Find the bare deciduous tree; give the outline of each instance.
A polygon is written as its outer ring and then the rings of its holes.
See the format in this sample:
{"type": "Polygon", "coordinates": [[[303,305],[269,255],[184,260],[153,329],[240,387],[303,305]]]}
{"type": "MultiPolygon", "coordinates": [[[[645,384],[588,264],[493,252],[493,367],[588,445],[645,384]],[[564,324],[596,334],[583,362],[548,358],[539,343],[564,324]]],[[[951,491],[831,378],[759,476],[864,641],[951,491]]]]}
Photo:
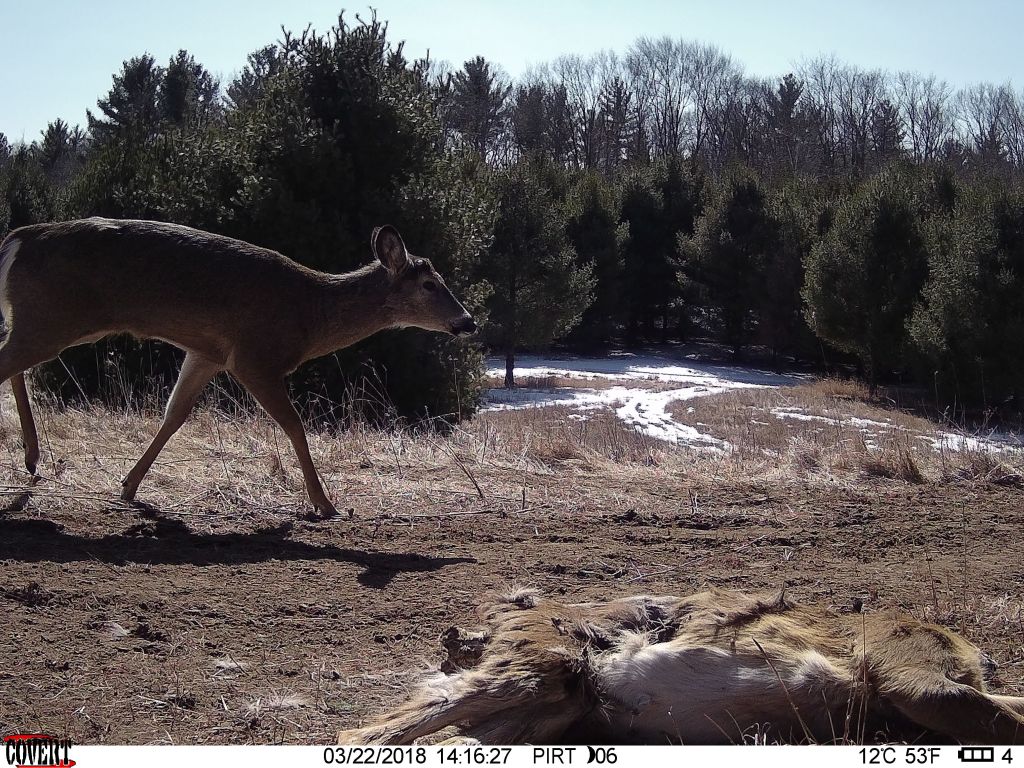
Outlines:
{"type": "Polygon", "coordinates": [[[895,99],[901,113],[912,158],[918,162],[929,162],[938,158],[942,147],[950,138],[954,128],[950,108],[951,90],[946,82],[937,80],[933,75],[925,77],[915,73],[903,71],[896,74],[893,87],[895,99]]]}

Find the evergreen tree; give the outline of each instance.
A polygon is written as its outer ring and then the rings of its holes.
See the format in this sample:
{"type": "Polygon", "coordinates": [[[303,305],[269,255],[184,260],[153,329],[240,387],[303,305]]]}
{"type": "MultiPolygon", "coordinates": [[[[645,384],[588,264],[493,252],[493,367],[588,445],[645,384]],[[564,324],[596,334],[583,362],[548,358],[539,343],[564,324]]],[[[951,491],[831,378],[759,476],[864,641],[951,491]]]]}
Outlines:
{"type": "Polygon", "coordinates": [[[159,84],[158,91],[158,99],[160,118],[172,125],[194,128],[202,126],[215,119],[220,112],[219,82],[185,50],[180,50],[170,61],[159,84]]]}
{"type": "Polygon", "coordinates": [[[582,264],[589,265],[594,279],[593,302],[584,313],[581,322],[572,335],[572,341],[591,347],[608,345],[615,335],[622,313],[623,248],[628,234],[628,226],[619,222],[619,206],[614,187],[600,175],[594,172],[586,172],[578,180],[571,194],[567,208],[566,233],[582,264]]]}
{"type": "Polygon", "coordinates": [[[598,165],[605,173],[609,173],[628,158],[629,149],[634,143],[635,126],[632,116],[631,105],[632,95],[625,81],[617,75],[604,85],[599,96],[598,133],[597,143],[598,165]]]}
{"type": "Polygon", "coordinates": [[[161,121],[159,94],[164,72],[151,55],[145,54],[124,62],[121,72],[113,77],[113,85],[107,96],[96,102],[102,117],[95,117],[91,111],[86,111],[90,135],[100,144],[106,144],[113,141],[138,143],[152,137],[158,129],[161,121]]]}
{"type": "Polygon", "coordinates": [[[530,83],[532,84],[516,86],[510,111],[510,120],[513,138],[516,146],[522,153],[531,154],[543,153],[548,149],[546,105],[545,101],[546,89],[543,83],[530,83]]]}
{"type": "Polygon", "coordinates": [[[493,241],[487,256],[480,264],[480,272],[493,291],[488,302],[489,322],[485,329],[488,342],[506,356],[505,386],[514,387],[514,364],[516,351],[524,347],[543,347],[572,330],[579,322],[592,300],[594,281],[590,265],[580,263],[566,235],[564,215],[544,179],[544,170],[525,158],[506,170],[496,172],[490,185],[494,195],[496,216],[493,241]]]}
{"type": "MultiPolygon", "coordinates": [[[[699,283],[722,328],[722,337],[738,354],[741,348],[751,342],[757,323],[759,311],[767,309],[764,295],[770,269],[779,268],[780,236],[778,224],[772,215],[765,192],[755,177],[748,173],[737,173],[722,183],[713,192],[692,238],[680,237],[680,247],[684,262],[684,278],[699,283]]],[[[773,347],[781,342],[780,337],[775,337],[773,347]]],[[[772,293],[785,293],[781,288],[772,293]]]]}
{"type": "Polygon", "coordinates": [[[804,84],[791,73],[783,77],[775,91],[769,91],[766,95],[766,143],[769,154],[769,165],[779,169],[786,174],[791,174],[803,168],[812,138],[800,112],[800,100],[803,93],[804,84]]]}
{"type": "Polygon", "coordinates": [[[469,146],[482,156],[486,157],[504,131],[508,108],[508,100],[513,86],[480,55],[464,63],[463,69],[453,76],[453,123],[462,134],[469,146]]]}
{"type": "Polygon", "coordinates": [[[816,188],[802,180],[793,180],[769,195],[768,215],[777,230],[777,247],[766,252],[763,264],[763,282],[759,297],[758,316],[759,320],[758,339],[769,347],[776,369],[781,366],[780,355],[787,353],[806,358],[814,348],[814,338],[805,320],[801,292],[804,282],[804,265],[818,236],[818,226],[822,216],[821,203],[815,198],[816,188]]]}
{"type": "Polygon", "coordinates": [[[7,226],[11,229],[55,219],[50,185],[38,158],[38,154],[29,147],[20,144],[14,151],[5,169],[6,182],[3,189],[7,210],[7,226]]]}
{"type": "Polygon", "coordinates": [[[834,223],[825,237],[812,248],[807,263],[803,295],[807,306],[808,322],[817,335],[839,349],[856,356],[864,368],[872,388],[891,367],[899,364],[906,340],[906,322],[927,273],[926,254],[915,209],[914,188],[908,175],[898,168],[872,178],[837,207],[834,223]]]}
{"type": "Polygon", "coordinates": [[[700,185],[685,169],[679,157],[670,157],[651,166],[633,166],[620,177],[621,222],[629,227],[623,245],[624,260],[623,299],[628,343],[636,343],[641,336],[651,341],[659,334],[662,341],[667,340],[672,312],[680,295],[680,287],[677,279],[676,238],[679,233],[691,235],[700,205],[700,185]],[[660,334],[656,331],[659,320],[661,325],[660,334]]]}
{"type": "MultiPolygon", "coordinates": [[[[678,267],[676,256],[678,236],[692,236],[703,205],[703,180],[689,170],[681,157],[673,155],[658,162],[653,169],[661,196],[661,235],[665,264],[665,274],[673,275],[678,267]]],[[[670,278],[656,296],[661,317],[662,341],[668,341],[670,325],[675,314],[679,335],[685,337],[688,333],[688,314],[682,298],[679,283],[670,278]]]]}
{"type": "Polygon", "coordinates": [[[668,293],[673,291],[674,268],[669,260],[664,237],[665,229],[662,217],[662,197],[656,188],[650,168],[638,168],[626,173],[621,181],[621,221],[626,227],[627,236],[623,244],[624,262],[623,298],[625,305],[626,339],[629,344],[637,343],[642,332],[649,338],[654,335],[654,320],[668,293]]]}
{"type": "Polygon", "coordinates": [[[1024,330],[1024,196],[1018,191],[1009,191],[983,179],[963,195],[951,216],[932,218],[926,229],[929,275],[910,323],[910,334],[916,348],[929,364],[923,375],[932,374],[937,396],[945,403],[978,403],[988,408],[999,407],[1013,397],[1019,403],[1024,394],[1024,350],[1020,343],[1024,330]]]}
{"type": "Polygon", "coordinates": [[[903,144],[905,133],[897,107],[889,99],[884,99],[877,105],[872,113],[870,131],[871,136],[870,140],[872,153],[878,165],[883,165],[900,156],[903,150],[903,144]]]}
{"type": "Polygon", "coordinates": [[[253,108],[265,92],[267,85],[286,67],[288,45],[283,46],[283,50],[276,45],[268,45],[248,55],[246,65],[235,79],[227,88],[226,94],[229,105],[235,108],[253,108]]]}

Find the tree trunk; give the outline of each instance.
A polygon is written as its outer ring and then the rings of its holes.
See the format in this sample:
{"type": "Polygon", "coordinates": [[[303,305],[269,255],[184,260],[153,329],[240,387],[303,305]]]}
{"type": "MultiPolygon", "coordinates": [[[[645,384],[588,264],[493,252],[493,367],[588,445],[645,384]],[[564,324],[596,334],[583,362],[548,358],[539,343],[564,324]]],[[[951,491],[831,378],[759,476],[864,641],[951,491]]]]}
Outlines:
{"type": "Polygon", "coordinates": [[[876,396],[878,383],[877,367],[872,356],[865,363],[866,375],[869,388],[869,398],[873,400],[876,396]]]}
{"type": "Polygon", "coordinates": [[[506,389],[514,389],[514,365],[515,359],[513,350],[507,350],[505,357],[506,369],[504,385],[506,389]]]}

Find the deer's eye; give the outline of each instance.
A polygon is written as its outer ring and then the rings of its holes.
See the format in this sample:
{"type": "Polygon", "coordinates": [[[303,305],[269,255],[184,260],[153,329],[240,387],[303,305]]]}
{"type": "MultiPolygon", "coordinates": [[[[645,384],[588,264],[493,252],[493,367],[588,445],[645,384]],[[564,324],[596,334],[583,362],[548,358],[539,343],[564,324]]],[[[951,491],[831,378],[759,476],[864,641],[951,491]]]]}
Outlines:
{"type": "Polygon", "coordinates": [[[436,282],[428,280],[423,283],[423,287],[425,291],[431,292],[435,291],[437,288],[436,282]]]}

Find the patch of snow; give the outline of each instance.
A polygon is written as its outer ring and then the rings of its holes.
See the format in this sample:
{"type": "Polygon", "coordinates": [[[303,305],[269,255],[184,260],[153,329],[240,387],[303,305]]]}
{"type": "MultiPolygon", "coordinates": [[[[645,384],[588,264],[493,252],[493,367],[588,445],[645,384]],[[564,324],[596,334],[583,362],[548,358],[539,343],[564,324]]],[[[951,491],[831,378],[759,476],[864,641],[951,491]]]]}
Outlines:
{"type": "Polygon", "coordinates": [[[626,423],[632,425],[646,435],[672,443],[681,443],[697,447],[704,447],[724,451],[730,450],[732,446],[726,442],[700,432],[693,427],[681,423],[675,420],[668,411],[669,404],[676,401],[726,392],[737,388],[748,388],[756,386],[735,384],[731,386],[682,388],[658,392],[646,390],[636,390],[637,396],[631,398],[616,410],[616,415],[626,423]]]}
{"type": "MultiPolygon", "coordinates": [[[[596,359],[581,358],[551,359],[524,355],[517,360],[515,376],[540,378],[555,376],[578,379],[582,382],[597,379],[628,382],[642,380],[667,382],[683,386],[659,392],[644,388],[625,386],[613,386],[605,389],[571,388],[540,389],[526,388],[512,390],[492,389],[487,392],[482,411],[490,411],[561,405],[580,411],[609,407],[624,422],[648,436],[669,442],[722,451],[731,449],[729,444],[679,422],[670,415],[668,407],[672,402],[717,394],[734,389],[794,385],[810,377],[775,374],[757,370],[695,362],[680,366],[679,361],[655,356],[641,356],[624,353],[596,359]]],[[[503,359],[488,359],[487,376],[504,376],[503,359]]]]}
{"type": "MultiPolygon", "coordinates": [[[[1007,436],[979,438],[957,433],[938,431],[931,433],[924,433],[896,424],[889,420],[882,421],[853,417],[831,417],[809,414],[797,408],[774,408],[769,412],[778,418],[805,421],[818,421],[836,425],[843,424],[859,428],[864,434],[871,434],[872,429],[909,433],[914,437],[930,445],[933,450],[994,452],[1001,452],[1021,447],[1012,443],[1012,438],[1007,436]]],[[[869,439],[864,442],[868,450],[879,450],[877,443],[869,439]]]]}
{"type": "Polygon", "coordinates": [[[804,421],[818,421],[836,425],[843,424],[865,428],[878,428],[894,430],[900,430],[905,429],[887,421],[881,421],[852,417],[832,417],[809,414],[797,408],[772,408],[770,413],[780,419],[790,419],[804,421]]]}
{"type": "MultiPolygon", "coordinates": [[[[530,355],[518,356],[515,377],[558,377],[579,380],[580,387],[491,389],[486,392],[481,410],[486,412],[552,406],[565,406],[575,411],[568,418],[586,420],[585,412],[605,408],[610,409],[624,422],[646,435],[672,443],[719,451],[728,451],[733,446],[673,419],[668,410],[670,403],[746,388],[783,387],[813,381],[813,376],[802,374],[779,374],[761,370],[709,363],[687,358],[685,362],[667,355],[622,353],[600,358],[571,357],[553,358],[530,355]],[[639,381],[667,382],[676,386],[662,392],[631,385],[639,381]],[[600,389],[588,388],[587,382],[597,380],[617,382],[615,386],[600,389]]],[[[869,437],[876,430],[907,432],[938,450],[1004,451],[1022,449],[1020,439],[1009,436],[974,437],[948,432],[918,433],[892,422],[852,417],[830,417],[808,413],[798,408],[772,408],[769,413],[777,418],[855,427],[869,437]]],[[[488,358],[486,374],[491,377],[504,377],[505,370],[503,358],[488,358]]],[[[878,450],[877,442],[866,436],[865,444],[869,450],[878,450]]],[[[694,408],[688,406],[687,413],[694,414],[694,408]]],[[[752,423],[766,425],[761,420],[752,423]]]]}
{"type": "MultiPolygon", "coordinates": [[[[643,355],[621,352],[602,358],[586,358],[580,357],[552,358],[530,355],[517,356],[515,371],[516,377],[533,377],[560,376],[568,378],[597,378],[619,380],[650,380],[698,385],[718,386],[725,382],[773,386],[795,385],[813,380],[812,376],[800,374],[780,374],[754,369],[692,361],[684,365],[670,357],[651,354],[643,355]]],[[[505,376],[504,360],[500,358],[487,358],[487,376],[505,376]]]]}
{"type": "Polygon", "coordinates": [[[929,443],[934,450],[938,451],[947,450],[956,452],[967,451],[994,453],[999,453],[1016,450],[1020,450],[1021,446],[1011,444],[1009,436],[979,438],[957,433],[940,431],[932,435],[920,435],[919,439],[929,443]]]}

